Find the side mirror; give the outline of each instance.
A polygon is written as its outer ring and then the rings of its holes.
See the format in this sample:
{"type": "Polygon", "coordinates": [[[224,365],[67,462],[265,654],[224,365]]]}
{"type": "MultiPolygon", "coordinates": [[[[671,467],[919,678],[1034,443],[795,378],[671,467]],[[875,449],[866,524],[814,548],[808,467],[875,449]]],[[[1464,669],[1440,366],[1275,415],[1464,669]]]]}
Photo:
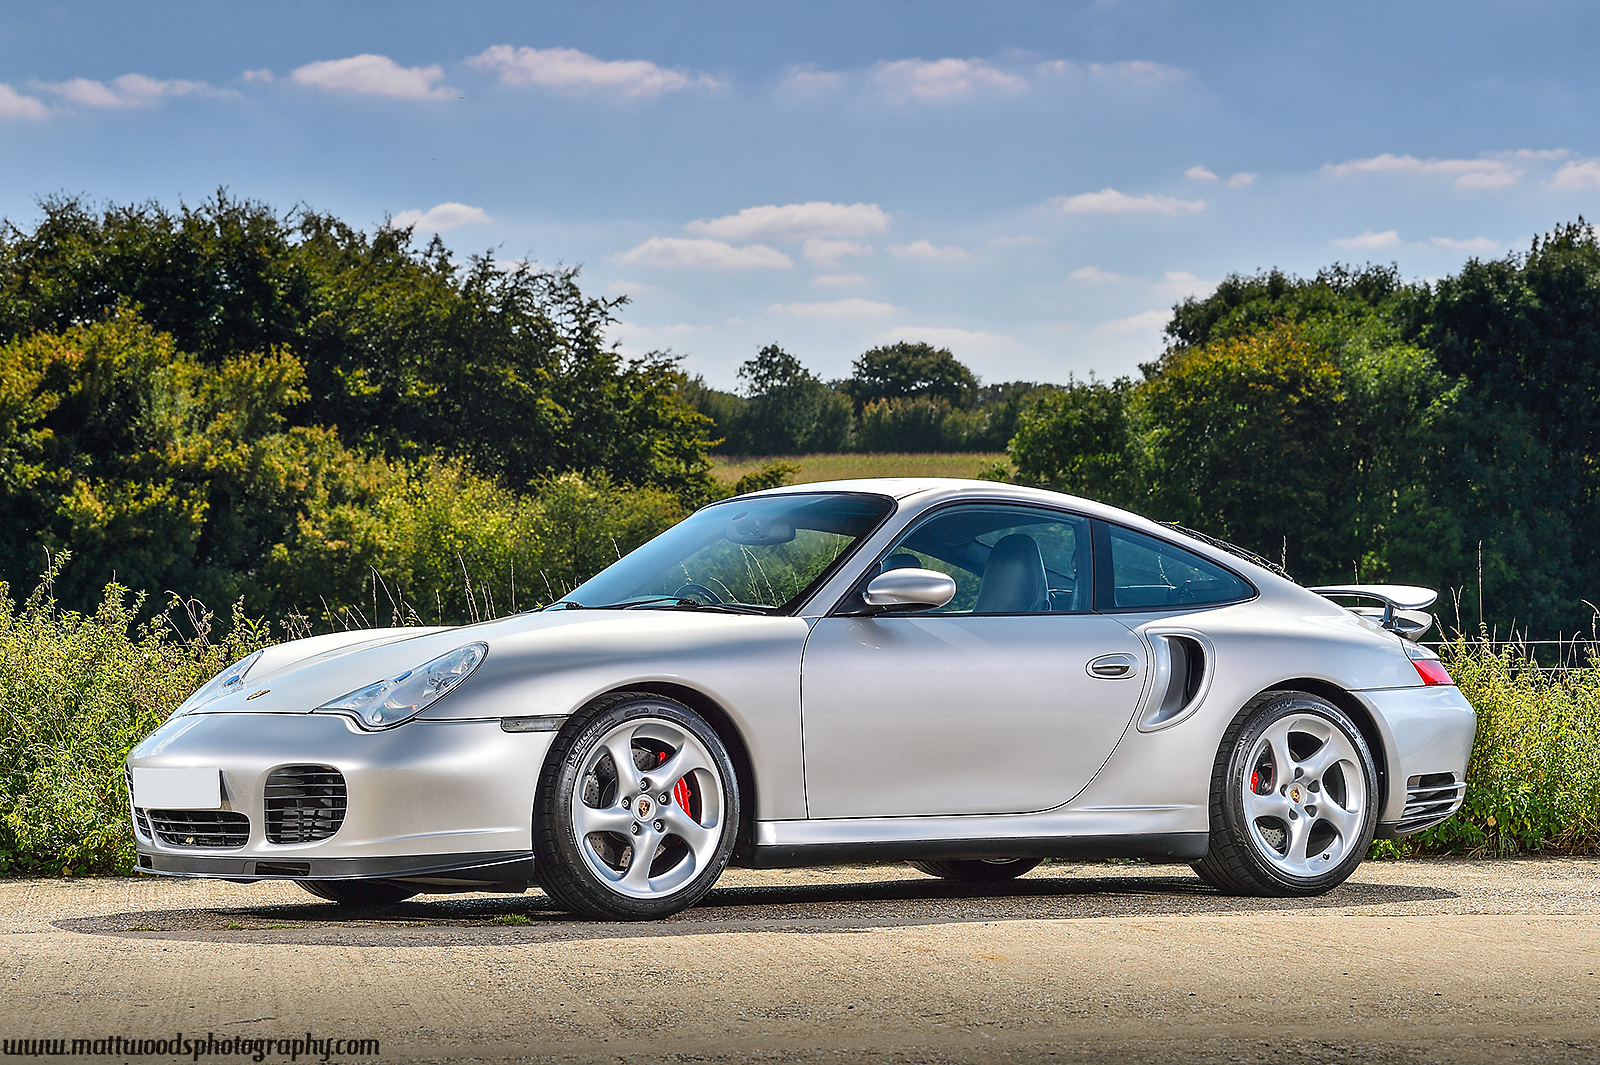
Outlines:
{"type": "Polygon", "coordinates": [[[949,575],[935,571],[909,567],[890,570],[874,577],[862,592],[862,598],[870,613],[939,608],[949,603],[956,593],[956,583],[949,575]]]}

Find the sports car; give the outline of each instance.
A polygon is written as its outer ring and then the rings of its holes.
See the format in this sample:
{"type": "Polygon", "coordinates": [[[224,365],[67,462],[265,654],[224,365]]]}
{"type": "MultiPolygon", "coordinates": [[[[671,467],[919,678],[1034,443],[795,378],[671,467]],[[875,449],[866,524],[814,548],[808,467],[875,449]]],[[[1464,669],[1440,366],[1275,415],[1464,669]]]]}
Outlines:
{"type": "Polygon", "coordinates": [[[1216,540],[1082,498],[981,480],[877,479],[788,486],[707,505],[547,607],[472,625],[343,631],[274,645],[233,664],[198,690],[129,755],[127,777],[139,868],[150,873],[250,881],[283,878],[343,905],[389,904],[422,892],[543,890],[562,908],[603,919],[655,919],[694,904],[731,862],[760,868],[897,859],[940,878],[999,882],[1049,859],[1134,858],[1191,865],[1203,880],[1229,894],[1295,896],[1322,894],[1350,877],[1376,837],[1402,836],[1441,822],[1461,806],[1476,718],[1435,653],[1418,641],[1431,625],[1429,589],[1354,584],[1307,590],[1268,561],[1216,540]]]}

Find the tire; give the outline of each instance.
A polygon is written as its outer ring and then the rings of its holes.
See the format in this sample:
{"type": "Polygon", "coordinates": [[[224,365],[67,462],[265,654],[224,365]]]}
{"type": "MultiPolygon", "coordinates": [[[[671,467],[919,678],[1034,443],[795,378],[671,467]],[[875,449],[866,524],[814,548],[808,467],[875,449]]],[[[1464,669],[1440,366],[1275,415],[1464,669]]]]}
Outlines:
{"type": "Polygon", "coordinates": [[[1345,881],[1362,862],[1373,840],[1379,801],[1375,763],[1363,735],[1346,714],[1321,697],[1299,692],[1268,692],[1248,703],[1224,736],[1214,767],[1211,786],[1209,850],[1192,868],[1204,881],[1229,895],[1303,897],[1323,894],[1345,881]]]}
{"type": "Polygon", "coordinates": [[[625,692],[604,697],[575,715],[554,741],[538,780],[533,829],[536,878],[553,901],[570,911],[599,920],[646,920],[662,918],[691,906],[707,893],[726,867],[734,847],[740,813],[738,784],[732,761],[714,729],[681,702],[653,694],[625,692]],[[625,751],[629,764],[621,764],[613,753],[625,751]],[[667,770],[664,778],[651,770],[658,766],[667,770]]]}
{"type": "Polygon", "coordinates": [[[312,881],[294,881],[305,891],[319,898],[346,906],[361,907],[375,907],[395,904],[415,896],[419,891],[397,882],[378,880],[334,880],[312,881]]]}
{"type": "Polygon", "coordinates": [[[1041,858],[996,858],[992,859],[963,859],[908,862],[912,867],[929,875],[951,880],[974,882],[998,882],[1020,877],[1040,864],[1041,858]]]}

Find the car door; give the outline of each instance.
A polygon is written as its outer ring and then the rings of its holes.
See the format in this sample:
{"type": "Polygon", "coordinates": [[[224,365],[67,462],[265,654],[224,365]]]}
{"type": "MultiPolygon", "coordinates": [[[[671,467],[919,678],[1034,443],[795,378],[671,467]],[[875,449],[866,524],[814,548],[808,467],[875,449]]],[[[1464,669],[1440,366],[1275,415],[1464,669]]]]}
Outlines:
{"type": "Polygon", "coordinates": [[[943,609],[906,614],[825,617],[815,624],[803,651],[802,718],[808,815],[819,818],[1018,813],[1053,808],[1079,793],[1111,753],[1135,711],[1144,686],[1146,655],[1143,643],[1115,617],[1092,612],[1090,522],[1064,512],[1008,504],[968,504],[938,509],[913,523],[861,582],[884,569],[916,565],[952,575],[958,593],[943,609]]]}

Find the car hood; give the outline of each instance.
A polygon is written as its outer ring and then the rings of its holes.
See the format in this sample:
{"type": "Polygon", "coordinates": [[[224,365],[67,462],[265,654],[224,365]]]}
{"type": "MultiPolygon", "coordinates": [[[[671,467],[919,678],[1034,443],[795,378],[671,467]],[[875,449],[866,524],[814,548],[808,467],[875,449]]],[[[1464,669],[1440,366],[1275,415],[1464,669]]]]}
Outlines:
{"type": "Polygon", "coordinates": [[[726,643],[733,650],[745,638],[763,639],[753,631],[806,624],[799,619],[680,610],[566,610],[533,612],[468,626],[358,630],[293,641],[269,648],[245,676],[241,690],[200,707],[194,714],[259,713],[308,713],[349,693],[383,679],[395,677],[462,646],[480,642],[489,650],[478,670],[438,704],[453,703],[453,712],[442,716],[457,716],[474,691],[496,686],[510,676],[587,661],[664,654],[726,643]]]}

